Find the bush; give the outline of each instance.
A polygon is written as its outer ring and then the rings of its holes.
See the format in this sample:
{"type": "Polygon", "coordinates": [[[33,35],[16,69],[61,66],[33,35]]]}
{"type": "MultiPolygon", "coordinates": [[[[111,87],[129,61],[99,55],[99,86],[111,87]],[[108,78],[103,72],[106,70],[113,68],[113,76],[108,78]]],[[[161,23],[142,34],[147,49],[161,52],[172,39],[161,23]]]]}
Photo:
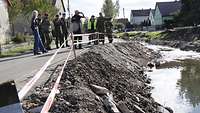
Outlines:
{"type": "Polygon", "coordinates": [[[13,42],[17,44],[22,43],[27,41],[26,38],[27,40],[27,36],[21,34],[17,34],[12,40],[13,42]]]}

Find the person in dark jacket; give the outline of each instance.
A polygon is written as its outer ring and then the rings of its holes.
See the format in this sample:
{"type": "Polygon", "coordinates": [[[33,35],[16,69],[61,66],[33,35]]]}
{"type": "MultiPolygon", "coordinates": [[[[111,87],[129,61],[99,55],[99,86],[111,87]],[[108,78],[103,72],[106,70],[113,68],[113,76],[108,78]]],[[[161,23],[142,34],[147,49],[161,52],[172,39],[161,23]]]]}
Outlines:
{"type": "Polygon", "coordinates": [[[45,40],[44,36],[42,32],[42,25],[41,27],[42,20],[42,16],[39,12],[37,19],[38,23],[39,32],[43,45],[45,44],[45,40]]]}
{"type": "Polygon", "coordinates": [[[100,41],[98,42],[102,42],[104,45],[105,41],[105,37],[103,33],[105,33],[105,19],[102,14],[103,13],[99,13],[99,17],[97,19],[97,23],[96,28],[97,26],[97,32],[101,33],[99,35],[99,39],[100,41]]]}
{"type": "Polygon", "coordinates": [[[107,18],[105,22],[106,33],[110,44],[111,43],[113,42],[113,35],[112,37],[113,29],[113,25],[111,21],[112,18],[107,18]]]}
{"type": "Polygon", "coordinates": [[[33,14],[31,22],[31,28],[33,32],[34,36],[34,50],[33,48],[34,55],[36,55],[41,54],[38,52],[42,51],[42,53],[46,53],[47,51],[44,47],[42,43],[41,38],[39,32],[39,26],[38,15],[38,11],[34,10],[33,13],[33,14]]]}
{"type": "Polygon", "coordinates": [[[56,15],[55,19],[53,20],[54,28],[53,33],[52,33],[55,38],[56,38],[55,42],[56,44],[56,48],[60,48],[59,47],[58,43],[60,42],[60,47],[62,44],[63,43],[59,40],[62,40],[61,27],[61,23],[59,17],[59,15],[56,15]]]}
{"type": "Polygon", "coordinates": [[[50,31],[50,23],[47,12],[45,15],[44,13],[44,17],[42,21],[41,26],[42,30],[41,28],[42,31],[41,31],[43,35],[44,40],[45,40],[43,44],[44,44],[44,45],[47,50],[51,50],[50,43],[51,45],[51,39],[49,35],[50,31]]]}
{"type": "MultiPolygon", "coordinates": [[[[92,15],[88,23],[88,29],[89,33],[95,33],[96,31],[96,20],[94,15],[92,15]]],[[[95,34],[93,34],[89,36],[89,41],[96,39],[95,38],[95,34]]],[[[90,42],[87,44],[89,45],[92,43],[90,42]]],[[[97,41],[95,41],[94,43],[95,45],[97,41]]]]}
{"type": "MultiPolygon", "coordinates": [[[[76,34],[81,34],[82,33],[81,30],[81,18],[85,18],[84,14],[83,13],[78,11],[77,9],[75,12],[75,15],[73,16],[71,22],[72,20],[73,28],[73,33],[76,34]]],[[[74,37],[74,43],[81,42],[82,42],[82,36],[78,36],[74,37]]],[[[78,45],[80,50],[82,48],[82,44],[81,44],[78,45]]],[[[75,46],[75,50],[77,48],[76,44],[75,46]]]]}
{"type": "Polygon", "coordinates": [[[62,34],[62,38],[63,36],[62,41],[63,44],[65,38],[66,41],[66,47],[69,47],[67,39],[68,37],[68,30],[69,26],[67,25],[69,25],[67,20],[66,17],[66,13],[63,13],[62,18],[61,16],[61,20],[62,34]]]}

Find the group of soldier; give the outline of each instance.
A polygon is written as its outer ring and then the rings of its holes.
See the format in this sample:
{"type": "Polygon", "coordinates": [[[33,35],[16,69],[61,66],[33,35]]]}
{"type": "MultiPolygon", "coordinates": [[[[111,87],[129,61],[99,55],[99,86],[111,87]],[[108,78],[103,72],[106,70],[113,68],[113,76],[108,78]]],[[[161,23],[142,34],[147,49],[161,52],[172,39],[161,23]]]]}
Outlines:
{"type": "MultiPolygon", "coordinates": [[[[76,9],[74,16],[71,18],[66,18],[66,13],[61,14],[57,14],[53,20],[53,26],[51,26],[51,23],[49,19],[49,16],[46,12],[43,16],[36,11],[33,12],[33,16],[31,26],[32,30],[33,30],[35,42],[34,45],[34,55],[40,54],[39,51],[41,51],[45,53],[49,50],[51,50],[51,46],[52,39],[50,35],[51,32],[54,38],[55,36],[55,40],[56,48],[59,48],[66,40],[66,45],[63,46],[69,47],[67,39],[71,28],[72,28],[73,35],[74,34],[91,33],[89,37],[90,42],[87,44],[91,44],[91,39],[92,40],[99,39],[95,41],[93,41],[96,46],[99,42],[105,43],[105,36],[106,34],[109,40],[109,43],[112,43],[113,39],[112,38],[112,25],[111,18],[109,18],[103,17],[102,13],[99,13],[99,17],[95,18],[96,17],[92,15],[90,19],[86,18],[82,12],[77,11],[76,9]],[[82,18],[85,18],[83,22],[82,18]]],[[[82,48],[82,44],[80,42],[82,42],[82,36],[76,36],[74,37],[75,49],[79,48],[80,49],[82,48]]]]}

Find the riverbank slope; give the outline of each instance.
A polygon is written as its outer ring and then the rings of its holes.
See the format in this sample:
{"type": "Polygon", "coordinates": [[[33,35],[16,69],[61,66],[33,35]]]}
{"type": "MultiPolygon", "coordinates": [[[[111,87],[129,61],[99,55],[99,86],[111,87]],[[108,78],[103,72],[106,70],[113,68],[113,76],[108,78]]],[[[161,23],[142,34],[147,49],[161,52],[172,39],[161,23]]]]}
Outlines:
{"type": "MultiPolygon", "coordinates": [[[[142,45],[136,42],[122,42],[124,43],[107,44],[103,46],[95,46],[90,49],[86,52],[78,57],[77,59],[69,61],[69,62],[65,68],[65,72],[63,76],[59,87],[60,91],[56,98],[53,106],[52,107],[51,112],[56,113],[62,113],[66,112],[71,113],[118,113],[117,110],[121,113],[150,113],[154,112],[165,111],[165,113],[169,113],[166,109],[156,102],[154,100],[151,96],[150,80],[144,73],[143,67],[147,65],[148,62],[154,59],[159,57],[159,54],[154,52],[154,51],[146,48],[142,45]]],[[[47,97],[57,77],[54,77],[45,84],[35,89],[35,93],[31,95],[23,102],[24,108],[27,111],[35,107],[42,106],[46,100],[47,97]]]]}

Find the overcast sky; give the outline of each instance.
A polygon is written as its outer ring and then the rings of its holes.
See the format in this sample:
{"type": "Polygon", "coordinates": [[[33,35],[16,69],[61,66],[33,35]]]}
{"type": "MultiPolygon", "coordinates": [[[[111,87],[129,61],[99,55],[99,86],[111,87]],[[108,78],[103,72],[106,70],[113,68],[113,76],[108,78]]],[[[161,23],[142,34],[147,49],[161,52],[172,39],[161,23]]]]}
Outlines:
{"type": "MultiPolygon", "coordinates": [[[[74,10],[78,10],[82,11],[85,15],[89,17],[89,16],[93,15],[98,16],[98,14],[101,10],[104,0],[70,0],[70,5],[72,13],[74,13],[74,10]]],[[[136,9],[143,9],[141,8],[146,9],[153,8],[154,10],[156,2],[171,1],[176,1],[174,0],[119,0],[120,2],[120,16],[118,17],[123,17],[123,8],[125,8],[125,14],[126,18],[130,18],[130,14],[131,10],[136,9]]],[[[114,3],[117,0],[113,0],[114,3]]],[[[66,1],[68,0],[64,0],[66,1]]]]}

